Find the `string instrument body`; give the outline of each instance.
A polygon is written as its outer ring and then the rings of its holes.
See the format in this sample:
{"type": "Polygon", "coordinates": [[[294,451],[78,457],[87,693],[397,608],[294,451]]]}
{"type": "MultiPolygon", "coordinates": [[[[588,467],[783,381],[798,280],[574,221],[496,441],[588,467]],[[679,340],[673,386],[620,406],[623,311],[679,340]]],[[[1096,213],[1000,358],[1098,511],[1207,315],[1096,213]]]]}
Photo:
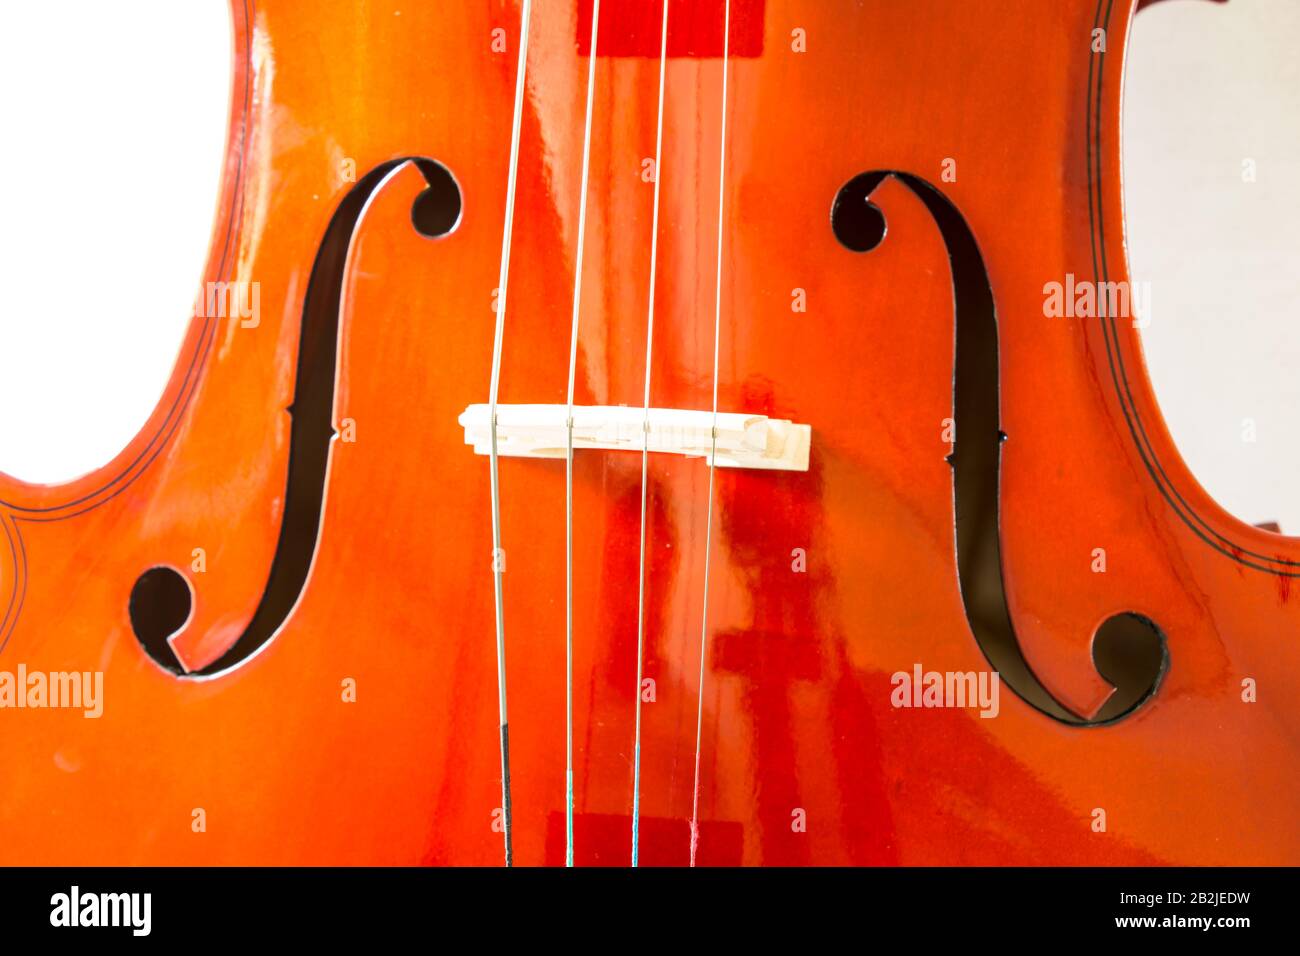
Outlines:
{"type": "MultiPolygon", "coordinates": [[[[703,411],[716,407],[811,425],[808,471],[711,470],[699,457],[649,455],[643,611],[639,611],[642,459],[636,448],[573,455],[574,862],[630,862],[636,700],[640,693],[639,862],[686,864],[696,815],[699,864],[1276,864],[1300,860],[1300,644],[1296,638],[1300,544],[1231,517],[1202,490],[1174,448],[1144,370],[1138,331],[1124,316],[1047,317],[1046,283],[1127,281],[1120,172],[1120,86],[1134,0],[737,1],[670,5],[661,161],[656,156],[661,6],[604,0],[597,43],[575,392],[577,405],[642,407],[648,369],[652,406],[703,411]],[[990,673],[1003,675],[996,716],[899,697],[900,675],[990,673]],[[660,189],[651,358],[646,347],[656,175],[660,189]],[[1106,654],[1143,679],[1116,691],[1106,654]],[[644,627],[643,684],[637,684],[638,616],[644,627]]],[[[500,555],[493,550],[488,460],[467,447],[458,415],[488,399],[521,19],[519,5],[231,0],[236,52],[227,167],[204,288],[257,289],[258,315],[195,315],[156,413],[115,460],[69,485],[40,487],[0,475],[0,670],[103,672],[102,715],[51,707],[0,714],[0,861],[9,864],[500,864],[503,839],[493,561],[502,560],[514,863],[560,865],[566,860],[565,461],[500,458],[500,555]]],[[[500,376],[501,403],[565,405],[582,179],[591,0],[538,0],[533,7],[500,376]]]]}

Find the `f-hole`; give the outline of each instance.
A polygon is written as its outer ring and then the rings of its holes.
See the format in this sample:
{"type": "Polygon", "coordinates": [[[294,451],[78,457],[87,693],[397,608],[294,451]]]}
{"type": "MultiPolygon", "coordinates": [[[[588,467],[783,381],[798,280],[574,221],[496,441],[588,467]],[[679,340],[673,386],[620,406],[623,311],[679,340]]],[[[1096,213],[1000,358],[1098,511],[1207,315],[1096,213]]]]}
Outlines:
{"type": "Polygon", "coordinates": [[[836,221],[836,211],[860,209],[887,177],[901,181],[923,202],[941,232],[948,253],[953,284],[955,333],[954,392],[955,440],[949,462],[953,470],[954,519],[959,585],[969,626],[984,655],[1010,689],[1041,712],[1072,726],[1098,726],[1125,718],[1153,696],[1168,666],[1167,642],[1162,631],[1151,619],[1126,611],[1110,617],[1097,628],[1092,641],[1093,666],[1114,689],[1093,715],[1079,715],[1057,700],[1040,681],[1022,652],[1008,605],[1002,567],[999,519],[1001,447],[1008,437],[1000,427],[1000,377],[996,309],[989,278],[977,243],[961,212],[932,184],[911,174],[889,171],[863,172],[842,187],[832,207],[832,226],[838,237],[844,231],[836,221]]]}
{"type": "Polygon", "coordinates": [[[443,166],[429,159],[396,159],[372,169],[346,194],[328,225],[313,266],[304,301],[293,400],[287,410],[292,419],[284,512],[276,549],[262,596],[245,632],[218,659],[198,671],[186,672],[170,645],[191,617],[192,593],[179,573],[161,566],[146,570],[134,584],[127,606],[134,633],[147,654],[162,668],[181,677],[210,677],[232,669],[259,651],[282,627],[302,595],[315,554],[323,508],[328,460],[334,439],[333,410],[338,360],[341,299],[348,248],[369,200],[396,169],[413,160],[430,186],[420,194],[412,211],[412,229],[433,221],[438,235],[449,233],[459,220],[461,200],[454,178],[443,166]],[[441,215],[430,216],[429,195],[433,191],[441,215]]]}

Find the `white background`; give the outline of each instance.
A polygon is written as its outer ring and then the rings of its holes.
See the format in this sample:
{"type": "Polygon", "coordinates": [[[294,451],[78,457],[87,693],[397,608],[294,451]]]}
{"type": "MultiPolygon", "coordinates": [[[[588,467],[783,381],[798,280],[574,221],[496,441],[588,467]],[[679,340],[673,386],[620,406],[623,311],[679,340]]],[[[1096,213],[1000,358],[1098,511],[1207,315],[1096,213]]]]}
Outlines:
{"type": "Polygon", "coordinates": [[[1295,0],[1231,0],[1225,5],[1192,0],[1170,0],[1146,10],[1135,20],[1124,99],[1125,199],[1133,279],[1151,282],[1151,325],[1143,333],[1150,374],[1176,442],[1197,478],[1226,509],[1249,522],[1278,521],[1284,533],[1300,535],[1300,214],[1300,3],[1295,0]],[[1255,161],[1257,182],[1242,182],[1243,160],[1255,161]],[[1244,441],[1253,422],[1256,441],[1244,441]]]}
{"type": "MultiPolygon", "coordinates": [[[[206,254],[219,183],[229,90],[230,32],[226,0],[66,0],[60,3],[6,4],[0,44],[0,95],[5,143],[0,159],[6,202],[0,233],[0,471],[36,482],[62,482],[104,464],[120,451],[145,421],[164,388],[184,332],[206,254]]],[[[1151,325],[1144,333],[1151,374],[1175,438],[1197,477],[1224,506],[1249,522],[1280,520],[1283,530],[1300,534],[1300,374],[1300,84],[1300,1],[1234,0],[1225,6],[1190,0],[1173,0],[1143,12],[1134,28],[1125,99],[1125,192],[1134,278],[1152,283],[1151,325]],[[1244,159],[1255,160],[1257,182],[1242,182],[1244,159]],[[1245,441],[1248,418],[1254,422],[1256,441],[1245,441]]]]}
{"type": "Polygon", "coordinates": [[[4,4],[0,32],[0,181],[4,188],[0,240],[0,470],[29,481],[57,483],[84,473],[112,459],[145,423],[170,376],[201,280],[217,201],[230,93],[231,27],[225,0],[62,0],[4,4]]]}

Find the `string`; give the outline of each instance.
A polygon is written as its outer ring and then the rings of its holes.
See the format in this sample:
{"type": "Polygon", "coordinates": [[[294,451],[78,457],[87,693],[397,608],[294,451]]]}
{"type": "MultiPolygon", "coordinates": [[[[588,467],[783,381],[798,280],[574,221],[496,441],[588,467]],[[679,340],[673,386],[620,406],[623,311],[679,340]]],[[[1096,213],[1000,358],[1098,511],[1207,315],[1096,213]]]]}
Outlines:
{"type": "Polygon", "coordinates": [[[639,580],[637,631],[637,669],[635,723],[631,866],[638,867],[641,749],[642,691],[644,648],[644,620],[646,565],[646,536],[649,418],[651,387],[651,365],[655,304],[658,232],[659,226],[661,168],[669,0],[664,0],[662,17],[656,145],[654,165],[654,205],[653,209],[646,347],[641,493],[639,580]]]}
{"type": "Polygon", "coordinates": [[[499,279],[489,400],[490,436],[490,468],[496,644],[502,788],[502,813],[505,866],[512,866],[512,827],[503,604],[504,553],[502,547],[500,508],[497,427],[497,408],[507,300],[508,279],[518,172],[518,164],[531,6],[531,0],[523,0],[513,117],[505,216],[499,279]]]}
{"type": "Polygon", "coordinates": [[[576,368],[584,255],[595,77],[600,0],[594,0],[587,85],[586,106],[578,230],[574,270],[574,285],[567,396],[566,511],[566,867],[574,866],[574,837],[573,822],[574,804],[573,741],[573,420],[576,368]]]}
{"type": "Polygon", "coordinates": [[[726,150],[730,9],[730,0],[726,0],[725,9],[722,84],[717,251],[717,273],[715,295],[715,318],[713,364],[712,419],[711,453],[709,461],[708,499],[706,526],[698,706],[692,817],[690,827],[690,866],[695,867],[698,842],[698,812],[700,789],[700,764],[705,667],[708,626],[708,602],[714,482],[717,442],[719,356],[723,267],[723,244],[726,150]]]}

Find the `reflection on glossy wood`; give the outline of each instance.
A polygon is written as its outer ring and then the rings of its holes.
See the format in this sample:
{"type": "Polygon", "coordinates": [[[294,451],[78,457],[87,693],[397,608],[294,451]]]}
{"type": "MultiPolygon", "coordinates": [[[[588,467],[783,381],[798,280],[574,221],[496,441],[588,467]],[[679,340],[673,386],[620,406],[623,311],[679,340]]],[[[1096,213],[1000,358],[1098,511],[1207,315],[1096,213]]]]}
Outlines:
{"type": "MultiPolygon", "coordinates": [[[[708,469],[699,459],[650,456],[645,676],[654,682],[642,733],[642,863],[687,862],[703,601],[707,601],[699,863],[1300,863],[1300,658],[1292,584],[1300,566],[1297,542],[1235,521],[1201,491],[1165,432],[1129,322],[1043,317],[1043,285],[1069,275],[1124,281],[1118,98],[1130,2],[734,2],[745,39],[731,62],[726,181],[718,181],[720,65],[710,16],[682,17],[668,63],[652,404],[663,409],[711,408],[717,202],[725,189],[719,408],[812,425],[809,471],[716,471],[710,591],[702,590],[708,469]],[[941,188],[978,243],[997,315],[1001,443],[1000,523],[1001,572],[1020,651],[1047,693],[1076,715],[1096,715],[1111,692],[1090,654],[1099,624],[1123,611],[1160,623],[1169,664],[1152,699],[1117,723],[1083,728],[1052,719],[1005,689],[997,711],[892,706],[893,673],[987,671],[959,586],[953,506],[954,283],[945,238],[920,196],[892,177],[869,194],[888,223],[883,242],[859,254],[837,241],[828,214],[841,186],[869,170],[899,170],[941,188]],[[1107,52],[1092,53],[1093,30],[1107,29],[1107,52]]],[[[259,321],[196,317],[156,415],[113,464],[64,487],[29,486],[0,476],[0,670],[103,671],[104,711],[0,709],[0,863],[500,863],[500,793],[487,465],[465,445],[458,415],[487,398],[519,15],[515,3],[324,5],[293,0],[233,0],[237,56],[226,188],[206,281],[259,283],[259,321]],[[308,579],[272,638],[234,668],[200,681],[159,667],[135,640],[127,600],[144,571],[168,566],[188,579],[194,607],[169,647],[189,675],[228,660],[268,592],[299,470],[290,467],[304,375],[323,372],[334,388],[323,509],[308,579]],[[459,225],[435,239],[412,227],[412,206],[431,184],[415,155],[444,164],[464,197],[459,225]],[[315,266],[339,255],[337,370],[303,319],[315,266]],[[350,235],[319,249],[335,214],[387,163],[350,235]]],[[[576,862],[624,865],[630,856],[641,456],[587,451],[574,458],[576,862]]],[[[536,0],[500,401],[564,404],[586,71],[581,0],[536,0]]],[[[629,6],[612,1],[599,59],[576,403],[641,406],[653,189],[641,174],[654,149],[658,65],[629,6]]],[[[501,483],[516,862],[564,862],[564,463],[503,457],[501,483]]]]}

